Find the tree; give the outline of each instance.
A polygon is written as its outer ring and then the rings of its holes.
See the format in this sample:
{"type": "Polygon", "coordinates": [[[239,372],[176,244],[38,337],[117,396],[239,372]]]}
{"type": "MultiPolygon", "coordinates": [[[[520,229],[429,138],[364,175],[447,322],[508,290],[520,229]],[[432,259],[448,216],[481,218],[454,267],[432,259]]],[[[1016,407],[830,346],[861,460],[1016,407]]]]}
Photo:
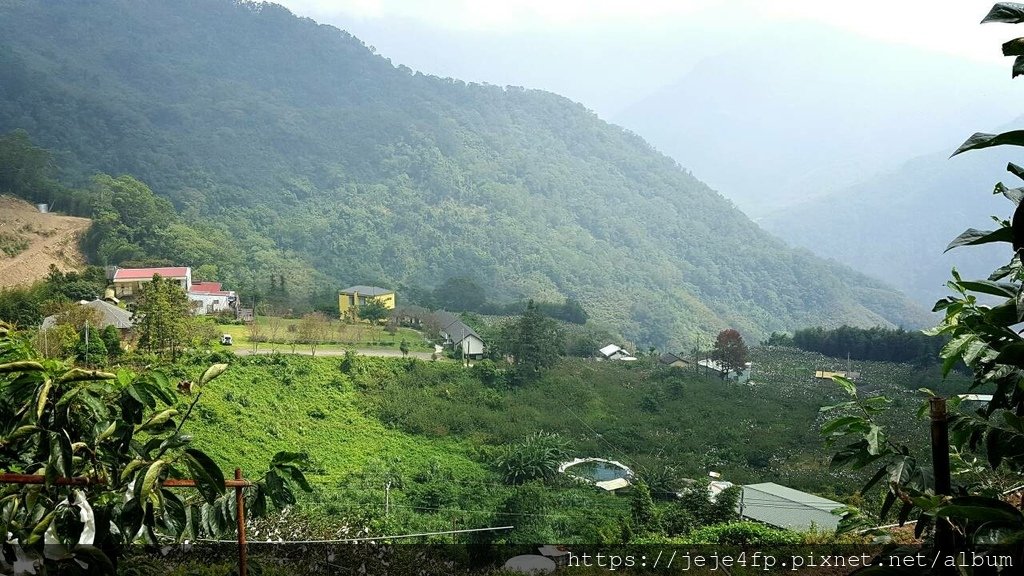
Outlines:
{"type": "Polygon", "coordinates": [[[314,357],[317,346],[325,340],[330,328],[330,322],[326,315],[320,312],[313,312],[303,316],[298,325],[298,336],[300,340],[310,346],[311,354],[314,357]]]}
{"type": "Polygon", "coordinates": [[[630,501],[631,514],[633,527],[637,530],[645,532],[655,531],[659,528],[658,523],[657,512],[648,485],[641,479],[637,479],[633,486],[630,501]]]}
{"type": "Polygon", "coordinates": [[[749,351],[742,337],[739,332],[733,329],[727,329],[720,332],[716,339],[712,356],[716,360],[721,363],[726,370],[731,371],[743,371],[749,358],[749,351]]]}
{"type": "Polygon", "coordinates": [[[135,324],[139,332],[139,345],[151,351],[168,354],[176,358],[177,350],[188,341],[191,312],[189,301],[182,287],[175,282],[167,280],[155,273],[151,282],[142,283],[138,300],[135,306],[135,324]]]}
{"type": "Polygon", "coordinates": [[[486,301],[483,288],[471,279],[464,277],[453,277],[448,279],[434,290],[432,300],[440,308],[453,311],[479,311],[486,301]]]}
{"type": "MultiPolygon", "coordinates": [[[[186,403],[176,397],[166,374],[154,370],[138,375],[123,369],[113,373],[69,367],[58,361],[40,361],[27,341],[9,325],[0,323],[0,470],[45,475],[43,485],[10,485],[4,490],[2,527],[8,544],[16,540],[24,554],[45,564],[47,573],[116,573],[117,558],[131,545],[145,545],[227,536],[235,530],[233,514],[234,494],[225,490],[223,473],[210,456],[190,445],[192,438],[181,431],[206,387],[228,367],[223,364],[212,365],[196,378],[193,397],[186,403]],[[198,490],[186,494],[162,485],[168,478],[192,478],[198,490]],[[59,478],[81,478],[85,483],[72,486],[55,482],[59,478]],[[68,554],[53,554],[59,548],[68,554]]],[[[304,456],[278,452],[268,470],[248,491],[246,509],[256,516],[266,512],[268,498],[277,508],[294,503],[294,488],[310,489],[299,466],[304,456]]]]}
{"type": "Polygon", "coordinates": [[[383,303],[376,299],[371,298],[367,300],[365,304],[358,306],[358,315],[359,319],[368,321],[372,324],[377,324],[382,320],[386,319],[390,315],[390,311],[383,303]]]}
{"type": "Polygon", "coordinates": [[[500,331],[498,346],[500,352],[512,358],[512,380],[515,385],[534,381],[547,369],[553,366],[562,354],[565,340],[564,333],[555,321],[543,315],[531,299],[524,314],[517,319],[506,323],[500,331]]]}

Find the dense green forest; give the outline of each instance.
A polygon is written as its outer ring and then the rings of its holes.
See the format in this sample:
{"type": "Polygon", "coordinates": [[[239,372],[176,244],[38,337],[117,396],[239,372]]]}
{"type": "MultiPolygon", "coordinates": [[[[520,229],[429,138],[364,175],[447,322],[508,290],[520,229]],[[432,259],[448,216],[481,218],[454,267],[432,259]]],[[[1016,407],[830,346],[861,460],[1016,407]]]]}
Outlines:
{"type": "Polygon", "coordinates": [[[833,330],[820,327],[798,329],[792,334],[773,333],[765,343],[769,345],[789,346],[812,352],[816,352],[835,358],[848,358],[856,360],[870,360],[909,363],[924,365],[933,365],[940,362],[940,351],[949,342],[948,338],[937,336],[929,336],[919,331],[908,331],[901,329],[888,329],[880,327],[864,328],[842,326],[833,330]]]}
{"type": "MultiPolygon", "coordinates": [[[[180,213],[166,227],[182,249],[168,249],[179,263],[200,268],[235,287],[264,290],[272,277],[283,278],[294,297],[307,297],[356,283],[430,290],[452,277],[468,277],[486,289],[488,302],[577,300],[592,318],[642,343],[683,347],[692,334],[733,327],[754,336],[805,325],[922,325],[925,314],[885,284],[787,247],[759,229],[726,200],[633,134],[603,122],[581,105],[542,91],[474,84],[422,75],[377,55],[348,33],[301,18],[276,5],[228,1],[101,0],[94,2],[24,0],[0,3],[0,134],[23,128],[38,146],[53,151],[61,181],[74,188],[130,189],[144,183],[180,213]],[[92,181],[97,172],[115,175],[111,180],[92,181]]],[[[112,248],[98,251],[101,265],[139,258],[137,252],[112,248]]],[[[146,232],[137,242],[167,245],[146,232]]]]}

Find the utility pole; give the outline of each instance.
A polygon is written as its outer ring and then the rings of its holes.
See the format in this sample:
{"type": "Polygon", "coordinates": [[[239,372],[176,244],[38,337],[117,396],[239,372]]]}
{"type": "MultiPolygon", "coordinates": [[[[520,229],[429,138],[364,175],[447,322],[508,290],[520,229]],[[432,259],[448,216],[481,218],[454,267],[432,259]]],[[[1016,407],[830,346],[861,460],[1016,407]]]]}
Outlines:
{"type": "Polygon", "coordinates": [[[89,322],[86,318],[85,325],[85,365],[88,366],[89,364],[89,322]]]}
{"type": "Polygon", "coordinates": [[[389,495],[391,482],[392,481],[388,480],[385,486],[385,516],[387,517],[389,516],[390,502],[389,495]]]}

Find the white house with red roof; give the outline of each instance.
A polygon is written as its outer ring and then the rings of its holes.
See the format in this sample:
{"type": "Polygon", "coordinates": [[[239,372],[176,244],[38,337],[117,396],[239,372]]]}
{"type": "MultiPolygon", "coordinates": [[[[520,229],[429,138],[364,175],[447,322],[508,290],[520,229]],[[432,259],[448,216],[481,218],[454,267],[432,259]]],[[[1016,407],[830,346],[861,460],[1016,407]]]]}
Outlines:
{"type": "Polygon", "coordinates": [[[220,312],[232,312],[236,311],[237,297],[235,291],[223,290],[221,282],[194,282],[187,295],[193,306],[195,313],[200,315],[213,314],[220,312]]]}
{"type": "Polygon", "coordinates": [[[177,282],[187,294],[192,288],[192,275],[190,267],[155,267],[151,268],[115,268],[111,280],[115,297],[120,298],[126,297],[131,298],[139,295],[142,284],[153,280],[154,275],[158,275],[165,279],[177,282]]]}

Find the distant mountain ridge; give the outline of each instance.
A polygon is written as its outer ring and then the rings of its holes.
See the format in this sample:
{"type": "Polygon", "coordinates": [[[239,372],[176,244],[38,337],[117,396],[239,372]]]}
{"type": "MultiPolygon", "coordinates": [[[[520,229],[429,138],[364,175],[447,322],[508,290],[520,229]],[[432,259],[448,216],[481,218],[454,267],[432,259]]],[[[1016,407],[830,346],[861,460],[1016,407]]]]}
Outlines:
{"type": "MultiPolygon", "coordinates": [[[[994,183],[1001,181],[1013,189],[1022,183],[1004,170],[1009,161],[1021,162],[1020,154],[1011,150],[981,150],[952,158],[948,156],[959,142],[954,142],[946,150],[912,159],[900,166],[842,190],[771,213],[758,220],[763,227],[794,244],[887,280],[923,305],[930,305],[949,293],[945,285],[954,266],[966,278],[986,278],[994,269],[1007,263],[1013,254],[1009,245],[991,245],[959,248],[943,254],[948,243],[967,228],[992,229],[997,226],[990,217],[1009,218],[1013,211],[1013,205],[1000,195],[992,195],[994,183]]],[[[1024,123],[1022,118],[996,132],[1010,130],[1024,123]]]]}
{"type": "Polygon", "coordinates": [[[884,45],[838,29],[820,29],[789,22],[784,29],[769,27],[762,35],[697,64],[674,82],[611,118],[614,122],[637,132],[661,151],[675,158],[754,217],[812,198],[845,189],[876,174],[897,169],[904,161],[983,127],[997,125],[1018,114],[1024,86],[1011,82],[1006,68],[928,52],[905,45],[884,45]]]}
{"type": "Polygon", "coordinates": [[[470,276],[488,290],[488,300],[575,297],[594,318],[643,343],[681,347],[695,334],[733,326],[752,336],[810,325],[920,325],[929,321],[923,311],[884,283],[793,249],[759,229],[729,202],[636,136],[602,121],[583,107],[551,93],[471,84],[416,74],[375,55],[349,34],[296,17],[280,6],[221,0],[98,0],[90,2],[25,0],[0,4],[0,132],[24,128],[40,145],[55,150],[68,178],[81,180],[97,171],[134,174],[170,200],[191,225],[233,238],[234,242],[177,256],[186,265],[216,264],[219,279],[239,287],[259,284],[269,275],[283,275],[296,293],[362,283],[404,288],[434,287],[451,276],[470,276]]]}

